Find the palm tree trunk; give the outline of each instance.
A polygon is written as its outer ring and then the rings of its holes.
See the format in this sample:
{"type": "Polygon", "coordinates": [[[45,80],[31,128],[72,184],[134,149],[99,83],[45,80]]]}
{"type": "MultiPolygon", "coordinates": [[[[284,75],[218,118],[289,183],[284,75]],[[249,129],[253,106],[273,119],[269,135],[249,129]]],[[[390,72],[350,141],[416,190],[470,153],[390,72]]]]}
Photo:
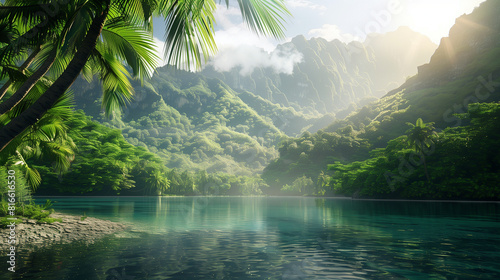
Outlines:
{"type": "MultiPolygon", "coordinates": [[[[42,22],[32,28],[26,32],[15,41],[10,44],[20,44],[24,43],[24,44],[30,40],[33,33],[41,32],[41,31],[45,30],[46,22],[42,21],[42,22]]],[[[20,70],[24,73],[25,69],[30,66],[36,56],[40,51],[41,49],[39,45],[37,48],[30,56],[21,66],[19,70],[20,70]]],[[[3,87],[0,90],[0,100],[3,98],[8,89],[12,83],[11,79],[9,81],[5,83],[3,87]]],[[[40,9],[43,5],[39,5],[40,9]]],[[[10,7],[3,7],[6,8],[12,8],[10,7]]],[[[0,113],[0,115],[2,114],[4,113],[0,113]]]]}
{"type": "MultiPolygon", "coordinates": [[[[39,46],[38,48],[33,51],[32,53],[23,64],[19,67],[19,71],[21,71],[24,75],[24,72],[31,64],[40,51],[41,50],[39,46]]],[[[12,83],[12,81],[10,78],[0,89],[0,100],[3,98],[10,87],[12,83]]],[[[1,112],[0,115],[2,114],[1,112]]]]}
{"type": "Polygon", "coordinates": [[[424,168],[426,176],[428,183],[431,183],[430,177],[428,172],[427,165],[425,160],[425,156],[423,155],[422,154],[423,160],[424,168]]]}
{"type": "Polygon", "coordinates": [[[14,108],[17,105],[27,96],[29,92],[35,85],[48,71],[52,66],[57,56],[57,49],[54,48],[44,62],[23,84],[9,99],[0,104],[0,115],[2,115],[14,108]]]}
{"type": "Polygon", "coordinates": [[[109,11],[110,1],[107,1],[105,10],[99,15],[95,17],[85,37],[73,58],[65,70],[61,75],[35,103],[17,117],[0,129],[0,152],[16,137],[29,127],[34,124],[49,110],[74,82],[82,70],[95,47],[103,28],[109,11]]]}
{"type": "Polygon", "coordinates": [[[424,153],[423,152],[423,148],[424,144],[423,140],[420,144],[420,154],[421,154],[424,166],[424,169],[425,173],[428,183],[431,183],[430,178],[428,171],[426,162],[424,153]]]}

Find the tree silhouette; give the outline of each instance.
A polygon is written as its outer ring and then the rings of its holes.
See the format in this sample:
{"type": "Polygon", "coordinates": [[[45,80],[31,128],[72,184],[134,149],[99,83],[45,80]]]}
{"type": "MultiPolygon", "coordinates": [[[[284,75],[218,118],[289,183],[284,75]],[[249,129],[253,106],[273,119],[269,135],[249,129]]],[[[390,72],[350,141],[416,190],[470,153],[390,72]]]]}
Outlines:
{"type": "Polygon", "coordinates": [[[434,144],[434,140],[438,135],[434,130],[433,122],[429,123],[424,123],[422,119],[420,118],[416,120],[416,124],[407,123],[411,128],[406,131],[407,137],[407,141],[410,146],[415,149],[415,152],[421,156],[424,167],[426,177],[428,182],[430,183],[430,176],[429,176],[426,162],[425,157],[426,152],[429,147],[434,144]]]}
{"type": "MultiPolygon", "coordinates": [[[[166,0],[76,0],[71,2],[72,9],[59,9],[60,16],[66,19],[62,25],[48,31],[60,30],[60,33],[41,38],[33,47],[39,47],[44,41],[55,36],[57,52],[70,48],[74,53],[63,71],[40,97],[25,110],[0,129],[0,151],[4,149],[11,141],[29,127],[35,124],[64,94],[82,72],[86,70],[87,62],[99,49],[99,44],[103,45],[100,57],[105,60],[109,60],[112,67],[99,74],[104,86],[104,102],[107,96],[123,105],[123,101],[130,97],[130,93],[126,65],[133,68],[136,75],[148,75],[139,67],[152,60],[154,45],[143,45],[149,52],[136,52],[139,56],[130,56],[131,47],[123,39],[105,32],[107,26],[114,25],[124,31],[139,31],[139,27],[150,31],[153,15],[161,16],[165,19],[166,29],[166,58],[177,65],[184,63],[188,66],[192,64],[200,66],[216,48],[214,36],[216,0],[180,0],[176,1],[166,0]],[[65,39],[75,39],[71,45],[65,39]]],[[[242,17],[254,32],[283,39],[283,15],[289,14],[282,0],[237,0],[242,17]]],[[[33,27],[48,19],[39,16],[40,5],[62,5],[57,1],[27,0],[6,1],[6,6],[0,7],[0,22],[7,21],[21,24],[25,27],[33,27]],[[21,19],[28,24],[21,23],[21,19]]],[[[44,66],[38,74],[52,67],[50,58],[44,66]]],[[[106,106],[105,109],[110,110],[117,106],[106,106]]],[[[229,0],[225,0],[226,4],[229,8],[229,0]]],[[[36,80],[36,76],[29,80],[36,80]]],[[[31,88],[27,85],[22,88],[31,88]]],[[[96,64],[101,63],[97,59],[96,64]]]]}

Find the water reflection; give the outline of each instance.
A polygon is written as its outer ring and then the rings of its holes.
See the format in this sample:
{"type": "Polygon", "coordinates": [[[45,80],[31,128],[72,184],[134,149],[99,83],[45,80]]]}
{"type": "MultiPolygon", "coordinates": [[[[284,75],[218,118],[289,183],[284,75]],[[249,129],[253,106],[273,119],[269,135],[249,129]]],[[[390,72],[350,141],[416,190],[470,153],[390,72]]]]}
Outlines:
{"type": "Polygon", "coordinates": [[[419,203],[360,201],[305,198],[263,198],[221,197],[121,198],[93,198],[86,200],[70,198],[60,199],[56,207],[63,211],[91,215],[134,224],[132,231],[101,240],[90,246],[81,244],[57,245],[32,253],[21,252],[20,269],[12,279],[397,279],[470,279],[478,277],[498,280],[500,273],[496,261],[500,256],[498,231],[500,226],[498,204],[419,203]]]}

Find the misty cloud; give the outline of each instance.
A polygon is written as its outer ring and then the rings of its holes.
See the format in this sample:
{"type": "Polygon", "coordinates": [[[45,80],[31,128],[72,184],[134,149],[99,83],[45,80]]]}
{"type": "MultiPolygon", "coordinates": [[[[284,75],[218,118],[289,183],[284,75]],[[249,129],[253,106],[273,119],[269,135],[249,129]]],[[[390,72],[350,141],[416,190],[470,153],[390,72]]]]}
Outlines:
{"type": "Polygon", "coordinates": [[[351,34],[342,32],[338,26],[329,24],[324,24],[321,28],[315,29],[310,30],[307,34],[313,37],[321,37],[327,40],[327,41],[331,41],[335,39],[339,39],[341,41],[345,43],[348,43],[352,41],[358,41],[362,39],[357,37],[356,37],[351,34]]]}
{"type": "Polygon", "coordinates": [[[244,76],[250,75],[256,68],[272,68],[276,73],[293,74],[294,65],[301,62],[303,58],[302,54],[296,50],[291,48],[287,49],[276,49],[270,53],[260,48],[247,45],[239,45],[241,46],[228,48],[220,51],[209,64],[213,66],[219,72],[229,71],[235,68],[240,68],[239,73],[244,76]]]}

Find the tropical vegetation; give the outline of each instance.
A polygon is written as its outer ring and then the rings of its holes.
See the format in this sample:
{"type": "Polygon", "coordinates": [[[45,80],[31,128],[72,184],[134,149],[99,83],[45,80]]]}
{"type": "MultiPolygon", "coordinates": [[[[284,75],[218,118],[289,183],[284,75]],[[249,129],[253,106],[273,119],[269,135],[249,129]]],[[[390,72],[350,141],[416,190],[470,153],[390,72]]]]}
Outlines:
{"type": "Polygon", "coordinates": [[[339,162],[329,165],[329,169],[335,171],[329,183],[332,191],[338,194],[353,195],[360,197],[379,197],[431,199],[463,199],[496,200],[500,195],[500,174],[499,170],[500,158],[497,152],[499,147],[500,134],[497,128],[500,123],[500,103],[479,103],[470,105],[468,113],[461,114],[457,116],[470,124],[465,126],[451,127],[435,134],[434,141],[427,141],[429,146],[425,147],[423,136],[434,135],[431,130],[427,130],[430,126],[419,119],[416,126],[410,130],[408,135],[401,136],[388,142],[387,147],[371,150],[369,159],[345,164],[339,162]],[[414,138],[417,130],[420,140],[408,140],[414,138]],[[419,146],[415,151],[415,144],[419,146]]]}
{"type": "MultiPolygon", "coordinates": [[[[63,174],[72,167],[67,179],[85,183],[83,190],[70,184],[72,192],[83,193],[93,191],[108,193],[117,193],[137,187],[136,191],[143,194],[159,194],[167,191],[170,185],[166,167],[152,154],[125,142],[119,131],[111,130],[100,133],[97,125],[82,115],[71,111],[71,86],[80,75],[89,82],[96,76],[102,89],[102,108],[108,117],[130,101],[134,93],[131,83],[132,77],[147,85],[147,80],[155,71],[159,59],[155,53],[155,46],[152,36],[152,16],[160,16],[165,19],[166,31],[166,56],[172,64],[199,67],[216,49],[214,33],[216,1],[187,0],[183,1],[165,1],[147,0],[68,1],[32,0],[12,1],[6,0],[0,8],[0,77],[4,82],[0,92],[0,163],[2,172],[13,172],[17,173],[16,204],[23,208],[29,199],[29,193],[42,183],[40,173],[54,175],[61,183],[63,174]],[[39,161],[52,161],[52,168],[41,165],[33,168],[39,161]],[[90,172],[83,177],[81,172],[90,172]],[[87,141],[95,138],[98,142],[87,141]]],[[[283,38],[283,24],[288,12],[281,0],[265,1],[237,1],[244,21],[257,33],[278,38],[283,38]]],[[[195,185],[190,185],[187,177],[185,181],[177,180],[176,184],[186,183],[193,193],[195,185]]],[[[216,178],[212,176],[200,177],[201,182],[216,178]]],[[[50,176],[43,176],[45,185],[52,180],[50,176]]],[[[5,202],[7,192],[2,192],[2,201],[5,202]]],[[[224,2],[229,8],[229,1],[224,2]]]]}
{"type": "MultiPolygon", "coordinates": [[[[377,88],[400,77],[385,77],[383,82],[373,82],[384,55],[375,51],[377,44],[357,45],[298,37],[279,47],[279,51],[300,50],[304,60],[294,66],[294,74],[278,73],[271,68],[256,68],[249,76],[237,71],[219,72],[209,66],[199,73],[175,69],[171,65],[156,69],[158,59],[151,49],[151,16],[162,16],[166,18],[168,48],[166,54],[170,62],[187,67],[203,65],[208,55],[216,50],[213,41],[214,1],[77,1],[54,12],[54,23],[41,26],[43,16],[37,15],[25,22],[20,19],[34,13],[34,4],[47,8],[56,1],[8,1],[0,10],[4,20],[0,22],[0,74],[5,83],[0,90],[0,136],[7,144],[0,154],[0,170],[4,175],[12,169],[18,174],[20,202],[29,203],[29,194],[109,195],[290,195],[430,199],[498,199],[499,162],[498,151],[498,84],[499,55],[498,35],[490,30],[477,30],[466,21],[476,21],[489,26],[498,26],[497,5],[486,2],[472,14],[457,20],[448,41],[462,55],[456,64],[450,64],[446,47],[441,45],[429,63],[420,67],[417,75],[408,78],[402,86],[376,100],[377,88]],[[461,44],[465,37],[474,38],[476,45],[461,44]],[[36,123],[23,130],[16,123],[27,124],[37,119],[36,123]],[[36,37],[27,36],[35,28],[42,30],[36,37]],[[342,48],[363,51],[343,53],[342,48]],[[356,57],[356,63],[346,63],[356,57]]],[[[281,1],[238,1],[245,20],[259,33],[281,37],[286,10],[281,1]]]]}
{"type": "Polygon", "coordinates": [[[460,16],[450,31],[450,37],[445,38],[428,63],[419,67],[417,75],[408,78],[404,84],[388,93],[377,101],[364,106],[343,119],[339,120],[311,135],[306,134],[299,138],[283,141],[280,147],[280,157],[267,166],[262,176],[276,194],[284,186],[304,176],[318,182],[316,187],[325,186],[324,191],[327,195],[343,195],[359,197],[430,199],[499,199],[496,187],[499,174],[495,141],[499,141],[497,133],[487,129],[498,120],[479,117],[489,115],[493,116],[500,100],[499,88],[500,82],[499,76],[500,62],[497,58],[500,51],[498,28],[500,24],[497,14],[500,10],[500,5],[494,1],[486,1],[471,14],[460,16]],[[476,136],[484,137],[484,146],[476,136]],[[468,45],[462,42],[475,42],[468,45]],[[320,148],[326,144],[327,148],[320,148]]]}

